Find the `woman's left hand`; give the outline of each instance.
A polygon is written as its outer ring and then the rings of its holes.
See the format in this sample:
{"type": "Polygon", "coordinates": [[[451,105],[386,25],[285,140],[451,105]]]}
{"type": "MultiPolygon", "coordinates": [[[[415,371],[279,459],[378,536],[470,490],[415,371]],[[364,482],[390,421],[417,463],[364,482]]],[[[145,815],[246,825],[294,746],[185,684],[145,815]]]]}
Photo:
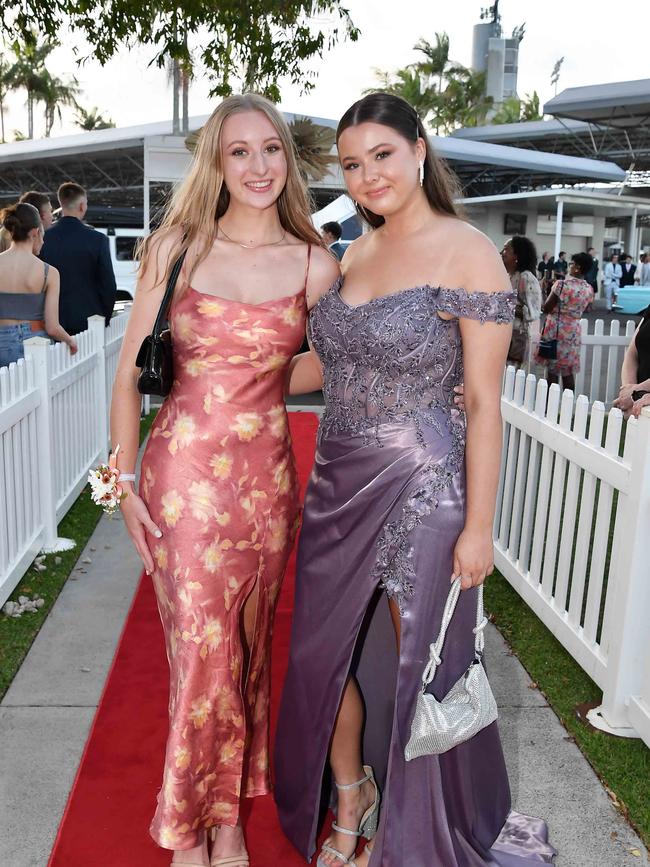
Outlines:
{"type": "Polygon", "coordinates": [[[486,577],[491,574],[494,568],[494,545],[491,531],[476,531],[465,528],[459,537],[457,541],[454,553],[452,583],[457,577],[461,578],[461,588],[465,590],[483,583],[486,577]]]}
{"type": "Polygon", "coordinates": [[[650,392],[645,394],[640,398],[634,402],[630,411],[630,415],[636,418],[639,418],[640,414],[644,407],[650,406],[650,392]]]}
{"type": "Polygon", "coordinates": [[[630,398],[631,400],[633,392],[639,387],[635,384],[629,384],[625,385],[622,385],[619,390],[618,400],[624,400],[630,398]]]}

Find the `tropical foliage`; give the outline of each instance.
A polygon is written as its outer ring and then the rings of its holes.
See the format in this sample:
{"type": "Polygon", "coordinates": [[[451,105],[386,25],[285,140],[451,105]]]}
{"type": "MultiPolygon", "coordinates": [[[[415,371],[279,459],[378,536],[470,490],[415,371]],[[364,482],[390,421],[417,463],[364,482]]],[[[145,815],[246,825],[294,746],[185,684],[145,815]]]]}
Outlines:
{"type": "Polygon", "coordinates": [[[515,97],[511,97],[503,102],[496,113],[491,119],[491,124],[519,123],[517,122],[542,120],[543,116],[540,112],[540,100],[538,92],[534,90],[532,94],[528,94],[522,99],[515,97]]]}
{"type": "Polygon", "coordinates": [[[89,131],[100,130],[115,127],[115,123],[109,118],[104,117],[96,106],[89,109],[85,109],[80,106],[77,109],[75,124],[85,131],[89,131]]]}
{"type": "Polygon", "coordinates": [[[7,58],[0,52],[0,142],[5,143],[5,116],[6,106],[5,101],[7,96],[11,89],[11,80],[9,74],[11,66],[7,58]]]}
{"type": "Polygon", "coordinates": [[[77,100],[80,90],[77,80],[73,77],[67,81],[52,75],[47,71],[43,78],[42,91],[39,97],[44,106],[45,126],[45,137],[50,136],[55,119],[62,120],[62,107],[66,106],[78,108],[77,100]]]}
{"type": "Polygon", "coordinates": [[[152,48],[152,62],[162,67],[170,57],[191,69],[194,61],[188,42],[188,35],[198,44],[196,51],[212,85],[212,95],[228,95],[234,88],[255,89],[278,101],[280,93],[277,81],[284,77],[308,91],[314,84],[306,61],[321,56],[341,38],[358,39],[358,32],[341,0],[221,0],[87,0],[81,4],[69,0],[23,0],[14,16],[0,16],[0,30],[9,40],[24,39],[34,30],[53,41],[65,25],[91,45],[91,57],[104,64],[124,48],[139,44],[152,48]]]}
{"type": "Polygon", "coordinates": [[[374,88],[401,96],[414,106],[424,121],[438,134],[445,134],[460,126],[475,126],[484,123],[493,101],[485,95],[485,76],[451,60],[449,55],[450,49],[449,36],[445,33],[435,33],[435,45],[422,38],[413,48],[422,56],[416,63],[392,73],[376,70],[379,87],[374,88]]]}
{"type": "MultiPolygon", "coordinates": [[[[0,54],[0,130],[2,141],[5,141],[5,130],[4,115],[6,96],[13,91],[24,91],[26,95],[27,119],[27,138],[34,138],[35,108],[42,103],[44,115],[45,136],[49,136],[56,118],[60,118],[63,106],[77,107],[77,97],[80,91],[77,80],[73,77],[67,80],[54,75],[48,70],[46,64],[49,56],[56,46],[54,42],[48,40],[40,41],[35,34],[30,32],[23,41],[15,40],[11,46],[11,55],[0,54]]],[[[14,139],[19,140],[23,133],[14,132],[14,139]]]]}
{"type": "Polygon", "coordinates": [[[311,118],[303,117],[297,117],[289,124],[297,152],[300,172],[305,180],[323,181],[332,164],[336,163],[336,157],[331,152],[335,144],[335,129],[313,122],[311,118]]]}

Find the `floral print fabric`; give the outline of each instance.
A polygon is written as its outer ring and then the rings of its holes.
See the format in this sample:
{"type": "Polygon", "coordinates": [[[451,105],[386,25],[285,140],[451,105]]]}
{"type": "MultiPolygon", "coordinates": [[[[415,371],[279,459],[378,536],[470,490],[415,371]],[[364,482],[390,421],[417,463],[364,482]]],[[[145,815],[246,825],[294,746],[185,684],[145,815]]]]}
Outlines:
{"type": "Polygon", "coordinates": [[[562,281],[556,281],[550,291],[559,297],[558,305],[547,315],[543,331],[543,337],[549,339],[557,338],[557,360],[544,359],[537,353],[536,360],[539,364],[547,365],[550,372],[563,376],[568,376],[578,373],[580,369],[580,318],[593,298],[593,288],[583,279],[569,276],[562,281]]]}
{"type": "Polygon", "coordinates": [[[163,536],[147,538],[155,560],[153,577],[170,666],[169,730],[163,783],[150,833],[159,845],[171,849],[188,849],[198,844],[198,831],[218,823],[233,825],[238,821],[240,799],[270,792],[268,748],[269,729],[269,655],[274,608],[298,521],[298,491],[284,401],[284,383],[288,362],[300,347],[305,331],[306,308],[304,292],[254,306],[200,293],[188,286],[172,308],[171,323],[174,352],[174,386],[156,418],[142,462],[140,492],[163,536]],[[254,588],[259,591],[254,636],[246,672],[240,634],[241,610],[254,588]]]}

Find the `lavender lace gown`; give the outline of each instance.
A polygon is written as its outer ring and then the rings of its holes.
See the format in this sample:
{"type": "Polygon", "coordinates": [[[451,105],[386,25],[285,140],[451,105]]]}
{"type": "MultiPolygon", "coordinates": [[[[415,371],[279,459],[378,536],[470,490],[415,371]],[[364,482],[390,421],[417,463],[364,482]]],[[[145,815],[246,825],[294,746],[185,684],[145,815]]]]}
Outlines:
{"type": "MultiPolygon", "coordinates": [[[[369,867],[528,867],[553,860],[545,823],[511,811],[509,786],[496,723],[448,753],[405,762],[404,754],[421,677],[449,589],[453,549],[465,521],[464,418],[453,407],[453,386],[462,380],[462,347],[457,318],[445,322],[437,313],[500,323],[512,322],[514,297],[507,293],[476,293],[423,286],[405,290],[353,307],[342,300],[339,280],[312,310],[310,325],[313,343],[324,366],[325,411],[321,423],[315,465],[306,496],[300,548],[289,667],[283,696],[275,751],[276,797],[283,830],[308,860],[314,855],[322,804],[333,797],[328,768],[328,746],[348,671],[356,673],[367,708],[363,760],[373,766],[383,793],[381,819],[369,867]],[[397,599],[401,612],[401,652],[398,656],[386,596],[397,599]]],[[[444,658],[433,685],[436,696],[441,699],[472,660],[477,591],[463,592],[446,640],[444,658]]]]}

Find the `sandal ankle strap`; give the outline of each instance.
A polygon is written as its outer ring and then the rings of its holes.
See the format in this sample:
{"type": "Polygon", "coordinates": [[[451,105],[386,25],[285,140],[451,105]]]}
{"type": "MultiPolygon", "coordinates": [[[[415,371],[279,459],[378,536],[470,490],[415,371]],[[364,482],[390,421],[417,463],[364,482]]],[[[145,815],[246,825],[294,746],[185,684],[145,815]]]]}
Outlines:
{"type": "Polygon", "coordinates": [[[356,837],[361,837],[363,832],[359,831],[355,831],[341,827],[335,822],[332,823],[332,828],[336,831],[343,834],[356,837]]]}
{"type": "Polygon", "coordinates": [[[349,790],[356,788],[362,785],[367,781],[373,779],[373,773],[372,768],[369,768],[368,766],[364,766],[364,770],[368,767],[368,772],[363,778],[353,783],[349,784],[340,784],[335,781],[335,785],[337,789],[342,791],[349,790]]]}

